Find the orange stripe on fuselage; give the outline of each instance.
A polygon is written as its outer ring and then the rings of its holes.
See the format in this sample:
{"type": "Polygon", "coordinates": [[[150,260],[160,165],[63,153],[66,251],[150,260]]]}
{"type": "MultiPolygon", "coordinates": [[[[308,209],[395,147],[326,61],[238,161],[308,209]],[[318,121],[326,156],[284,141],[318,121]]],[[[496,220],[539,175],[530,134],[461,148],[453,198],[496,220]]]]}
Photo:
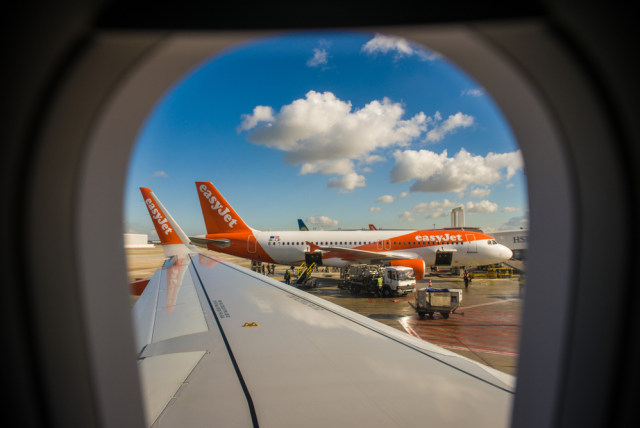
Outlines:
{"type": "Polygon", "coordinates": [[[374,243],[353,247],[356,249],[378,252],[393,250],[400,250],[411,249],[425,246],[442,245],[443,243],[468,242],[485,239],[494,239],[490,236],[479,232],[463,231],[454,230],[445,232],[435,231],[427,231],[423,230],[384,239],[377,239],[374,243]],[[379,242],[382,242],[382,249],[379,249],[379,242]],[[470,235],[473,239],[468,239],[470,235]]]}
{"type": "Polygon", "coordinates": [[[230,233],[210,234],[206,235],[206,238],[211,239],[228,239],[230,243],[229,247],[221,248],[212,244],[208,244],[208,248],[213,251],[249,259],[254,260],[271,263],[276,263],[265,251],[257,240],[253,233],[230,233]],[[249,241],[250,237],[253,237],[253,241],[249,241]]]}
{"type": "MultiPolygon", "coordinates": [[[[490,236],[480,232],[460,230],[435,231],[421,230],[398,236],[384,239],[377,239],[371,244],[360,245],[353,247],[355,249],[376,252],[381,252],[411,250],[418,248],[428,247],[449,244],[465,243],[485,239],[494,239],[490,236]]],[[[323,259],[335,258],[339,258],[346,261],[357,260],[358,256],[335,251],[328,251],[323,254],[323,259]]]]}

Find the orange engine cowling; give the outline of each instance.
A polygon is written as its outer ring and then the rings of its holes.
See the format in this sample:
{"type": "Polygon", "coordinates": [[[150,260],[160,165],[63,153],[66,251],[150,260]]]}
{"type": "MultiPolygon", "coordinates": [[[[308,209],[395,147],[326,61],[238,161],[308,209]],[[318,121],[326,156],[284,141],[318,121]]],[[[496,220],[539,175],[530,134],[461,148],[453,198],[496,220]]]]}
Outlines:
{"type": "Polygon", "coordinates": [[[420,259],[406,259],[402,260],[396,260],[388,261],[389,266],[402,266],[409,267],[413,269],[417,280],[423,279],[425,270],[425,264],[424,260],[420,259]]]}

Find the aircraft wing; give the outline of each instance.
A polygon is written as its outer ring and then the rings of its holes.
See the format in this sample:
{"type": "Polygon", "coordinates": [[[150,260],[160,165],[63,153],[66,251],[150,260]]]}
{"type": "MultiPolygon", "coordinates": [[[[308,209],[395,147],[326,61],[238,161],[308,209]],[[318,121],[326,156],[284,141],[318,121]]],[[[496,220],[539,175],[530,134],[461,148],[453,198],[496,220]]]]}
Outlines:
{"type": "Polygon", "coordinates": [[[307,241],[313,251],[319,250],[323,252],[326,258],[336,257],[352,261],[356,263],[377,264],[384,262],[384,261],[414,259],[420,258],[420,256],[414,252],[408,251],[401,252],[397,251],[392,252],[384,251],[378,252],[344,247],[328,246],[318,246],[307,241]]]}
{"type": "Polygon", "coordinates": [[[210,426],[366,426],[370,427],[415,426],[428,422],[436,426],[507,426],[510,414],[513,378],[292,287],[205,254],[190,254],[184,257],[173,256],[154,276],[133,309],[137,330],[138,365],[141,375],[148,425],[210,426]]]}
{"type": "Polygon", "coordinates": [[[221,239],[215,239],[207,238],[203,236],[190,236],[189,241],[194,245],[205,248],[208,248],[208,244],[212,244],[220,248],[225,248],[230,246],[230,240],[225,238],[221,239]]]}
{"type": "Polygon", "coordinates": [[[205,426],[270,427],[297,426],[357,426],[380,427],[432,425],[500,427],[508,425],[513,394],[513,377],[477,363],[287,285],[200,252],[190,244],[182,230],[150,189],[140,189],[168,259],[149,281],[133,309],[139,369],[147,426],[205,426]]]}

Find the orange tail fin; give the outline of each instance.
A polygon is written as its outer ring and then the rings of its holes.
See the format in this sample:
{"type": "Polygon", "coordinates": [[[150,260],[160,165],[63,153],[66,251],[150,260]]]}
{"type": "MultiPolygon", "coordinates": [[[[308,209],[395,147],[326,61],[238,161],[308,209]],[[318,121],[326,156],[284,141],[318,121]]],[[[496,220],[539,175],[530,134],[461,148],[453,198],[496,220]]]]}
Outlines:
{"type": "Polygon", "coordinates": [[[208,234],[225,233],[251,230],[213,185],[211,182],[196,182],[196,186],[206,227],[208,234]]]}
{"type": "Polygon", "coordinates": [[[141,187],[140,189],[144,200],[164,250],[166,256],[181,255],[193,251],[194,247],[189,244],[190,241],[153,192],[147,188],[141,187]]]}

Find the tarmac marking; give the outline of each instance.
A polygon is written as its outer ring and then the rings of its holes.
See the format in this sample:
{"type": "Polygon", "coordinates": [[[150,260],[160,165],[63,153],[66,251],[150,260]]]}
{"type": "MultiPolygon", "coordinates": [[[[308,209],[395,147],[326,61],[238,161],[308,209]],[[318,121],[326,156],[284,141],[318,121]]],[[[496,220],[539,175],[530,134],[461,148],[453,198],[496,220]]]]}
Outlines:
{"type": "Polygon", "coordinates": [[[508,302],[520,300],[521,299],[503,299],[505,300],[500,300],[495,302],[491,302],[480,304],[470,306],[460,307],[459,306],[459,310],[469,309],[474,308],[485,306],[498,304],[508,302]]]}
{"type": "Polygon", "coordinates": [[[450,350],[467,351],[478,353],[485,353],[512,356],[517,356],[520,329],[518,312],[500,312],[475,310],[471,309],[463,316],[455,313],[448,319],[441,318],[421,320],[416,316],[402,317],[399,322],[407,332],[413,336],[450,350]]]}
{"type": "Polygon", "coordinates": [[[408,302],[408,298],[399,298],[401,299],[395,298],[390,300],[389,298],[379,299],[377,299],[373,300],[373,299],[369,297],[368,300],[370,304],[378,305],[379,304],[385,304],[403,302],[408,302]]]}

